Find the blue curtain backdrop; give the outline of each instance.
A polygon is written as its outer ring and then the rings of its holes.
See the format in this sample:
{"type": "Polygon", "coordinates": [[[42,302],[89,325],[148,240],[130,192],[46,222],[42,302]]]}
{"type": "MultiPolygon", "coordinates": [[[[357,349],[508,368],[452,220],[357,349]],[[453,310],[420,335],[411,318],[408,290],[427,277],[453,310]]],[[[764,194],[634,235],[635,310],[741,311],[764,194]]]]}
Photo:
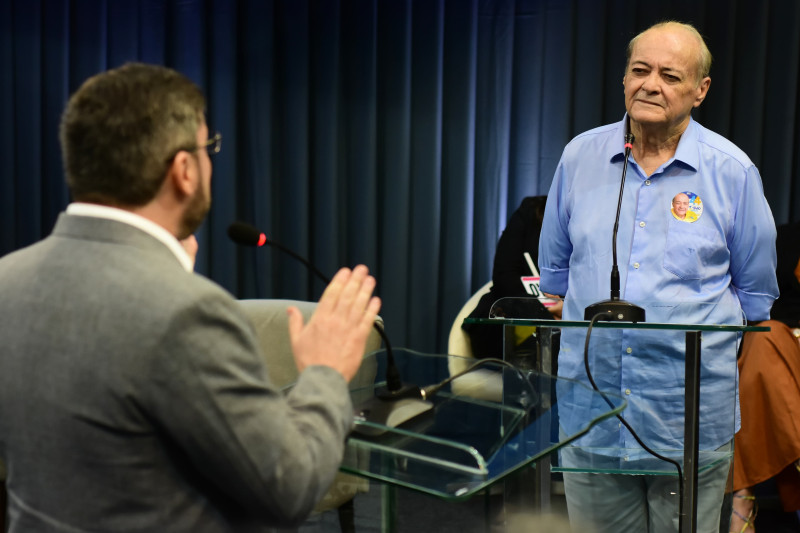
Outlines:
{"type": "Polygon", "coordinates": [[[365,262],[378,277],[388,334],[395,345],[426,351],[444,350],[451,322],[468,295],[490,278],[494,245],[509,216],[524,196],[546,193],[563,146],[575,133],[622,118],[625,44],[634,34],[660,19],[693,22],[706,37],[715,59],[710,95],[694,118],[736,142],[758,164],[777,223],[800,219],[798,180],[798,66],[800,62],[800,3],[793,0],[681,0],[666,2],[619,0],[0,0],[0,256],[45,237],[70,198],[63,183],[57,132],[59,116],[68,97],[88,76],[131,60],[164,64],[184,72],[207,91],[209,127],[224,134],[223,151],[214,159],[213,208],[201,231],[198,270],[240,297],[318,298],[323,286],[300,265],[270,249],[238,249],[226,239],[226,226],[238,219],[252,222],[332,275],[339,266],[365,262]]]}

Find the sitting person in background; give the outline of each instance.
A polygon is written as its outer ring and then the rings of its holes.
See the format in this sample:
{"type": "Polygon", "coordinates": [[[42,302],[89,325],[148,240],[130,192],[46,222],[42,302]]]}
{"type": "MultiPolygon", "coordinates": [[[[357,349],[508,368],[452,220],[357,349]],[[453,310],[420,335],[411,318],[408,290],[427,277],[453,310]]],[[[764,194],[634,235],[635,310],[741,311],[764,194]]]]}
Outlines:
{"type": "Polygon", "coordinates": [[[738,361],[740,380],[741,429],[735,436],[733,485],[734,495],[730,531],[737,533],[753,533],[757,510],[753,486],[774,477],[784,511],[800,510],[800,397],[800,240],[796,237],[800,231],[800,223],[778,226],[776,246],[778,260],[776,268],[780,294],[771,311],[771,320],[757,324],[772,328],[767,332],[749,332],[744,335],[741,355],[738,361]]]}
{"type": "MultiPolygon", "coordinates": [[[[513,297],[528,298],[525,308],[525,315],[516,318],[534,318],[545,319],[560,318],[561,302],[550,300],[539,291],[538,284],[539,273],[537,269],[539,238],[546,200],[546,196],[525,197],[517,210],[513,213],[497,244],[494,259],[491,290],[481,298],[470,318],[488,318],[493,305],[500,298],[513,297]]],[[[502,357],[503,337],[503,325],[466,324],[461,327],[469,334],[473,355],[477,358],[502,357]]],[[[534,328],[518,327],[516,331],[517,349],[523,349],[532,342],[531,338],[534,328]]]]}

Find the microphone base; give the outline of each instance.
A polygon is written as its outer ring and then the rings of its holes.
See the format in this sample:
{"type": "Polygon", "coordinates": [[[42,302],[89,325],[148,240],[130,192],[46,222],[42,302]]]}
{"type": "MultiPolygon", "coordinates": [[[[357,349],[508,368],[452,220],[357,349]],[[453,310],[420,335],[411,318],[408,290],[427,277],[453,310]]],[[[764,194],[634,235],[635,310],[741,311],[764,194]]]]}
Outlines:
{"type": "Polygon", "coordinates": [[[375,396],[384,401],[395,401],[401,399],[407,398],[422,399],[422,393],[420,387],[415,385],[402,384],[398,389],[394,390],[387,387],[380,387],[376,389],[375,396]]]}
{"type": "Polygon", "coordinates": [[[391,400],[385,399],[375,396],[355,407],[355,420],[362,422],[370,422],[377,425],[356,424],[352,431],[357,434],[368,437],[377,437],[387,432],[389,428],[394,428],[422,418],[426,413],[433,413],[434,406],[432,402],[418,398],[408,397],[391,400]]]}
{"type": "Polygon", "coordinates": [[[598,319],[598,321],[625,322],[645,322],[645,310],[635,304],[622,300],[606,300],[592,304],[585,308],[584,320],[591,320],[596,314],[605,314],[603,318],[598,319]]]}

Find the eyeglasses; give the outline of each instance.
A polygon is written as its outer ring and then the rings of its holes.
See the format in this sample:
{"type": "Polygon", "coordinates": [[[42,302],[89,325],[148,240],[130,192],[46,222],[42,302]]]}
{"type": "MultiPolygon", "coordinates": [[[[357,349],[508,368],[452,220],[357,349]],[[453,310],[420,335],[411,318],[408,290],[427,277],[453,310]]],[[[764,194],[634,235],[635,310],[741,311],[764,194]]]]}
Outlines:
{"type": "Polygon", "coordinates": [[[204,149],[208,152],[209,156],[215,155],[221,151],[221,142],[222,136],[218,131],[214,136],[201,145],[193,148],[181,148],[175,151],[167,160],[169,164],[176,156],[181,151],[193,152],[199,150],[204,149]]]}
{"type": "Polygon", "coordinates": [[[199,149],[205,148],[210,156],[219,153],[221,150],[221,143],[222,137],[220,133],[216,132],[214,136],[207,141],[196,149],[199,149]]]}

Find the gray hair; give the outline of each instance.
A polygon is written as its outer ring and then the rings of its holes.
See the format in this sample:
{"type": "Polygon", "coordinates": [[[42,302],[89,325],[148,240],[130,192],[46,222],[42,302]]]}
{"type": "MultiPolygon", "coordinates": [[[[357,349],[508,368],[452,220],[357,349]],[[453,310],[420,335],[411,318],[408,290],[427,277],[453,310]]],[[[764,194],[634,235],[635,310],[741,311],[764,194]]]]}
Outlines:
{"type": "Polygon", "coordinates": [[[651,30],[665,28],[681,29],[689,33],[697,39],[698,43],[698,51],[696,77],[697,85],[703,79],[709,75],[712,62],[712,56],[702,36],[695,27],[690,24],[683,23],[675,21],[665,21],[656,24],[636,35],[629,43],[627,49],[627,54],[626,69],[630,61],[635,45],[641,36],[651,30]]]}

